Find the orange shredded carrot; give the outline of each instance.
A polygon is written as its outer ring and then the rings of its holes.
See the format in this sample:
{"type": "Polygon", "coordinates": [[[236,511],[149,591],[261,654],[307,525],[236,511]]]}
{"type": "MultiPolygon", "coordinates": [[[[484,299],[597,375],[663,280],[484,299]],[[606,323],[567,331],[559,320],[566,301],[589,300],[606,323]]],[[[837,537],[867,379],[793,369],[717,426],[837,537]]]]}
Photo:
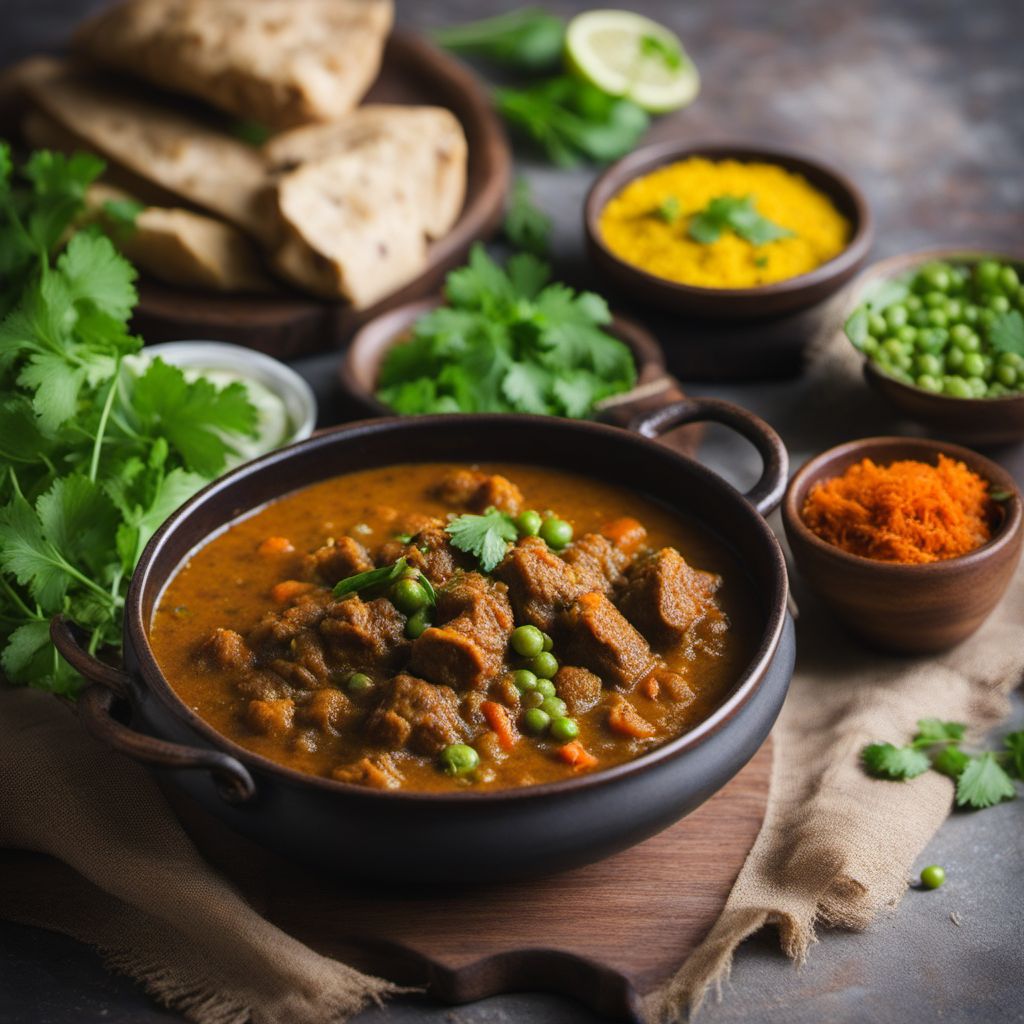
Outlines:
{"type": "Polygon", "coordinates": [[[927,563],[964,555],[990,540],[995,515],[988,482],[960,462],[940,454],[936,465],[912,460],[899,461],[881,467],[868,458],[848,468],[841,476],[816,484],[808,495],[801,513],[804,523],[823,540],[853,554],[882,561],[902,563],[927,563]]]}
{"type": "Polygon", "coordinates": [[[557,755],[576,770],[582,770],[594,767],[599,763],[599,759],[588,752],[578,740],[574,740],[556,749],[557,755]]]}
{"type": "Polygon", "coordinates": [[[483,701],[480,705],[480,709],[488,723],[497,736],[501,747],[507,751],[513,749],[520,738],[519,733],[504,706],[494,701],[483,701]]]}
{"type": "Polygon", "coordinates": [[[257,549],[260,555],[267,556],[290,553],[295,550],[293,545],[288,538],[277,536],[271,536],[264,539],[257,549]]]}
{"type": "Polygon", "coordinates": [[[601,535],[613,543],[613,545],[625,554],[633,554],[646,538],[647,532],[644,526],[638,521],[631,517],[622,517],[604,524],[600,530],[601,535]]]}
{"type": "Polygon", "coordinates": [[[290,580],[285,580],[274,585],[271,589],[271,597],[277,603],[286,603],[314,589],[313,583],[290,580]]]}
{"type": "Polygon", "coordinates": [[[622,698],[609,709],[608,724],[612,730],[621,734],[635,738],[644,739],[653,736],[656,732],[655,727],[640,715],[630,703],[622,698]]]}

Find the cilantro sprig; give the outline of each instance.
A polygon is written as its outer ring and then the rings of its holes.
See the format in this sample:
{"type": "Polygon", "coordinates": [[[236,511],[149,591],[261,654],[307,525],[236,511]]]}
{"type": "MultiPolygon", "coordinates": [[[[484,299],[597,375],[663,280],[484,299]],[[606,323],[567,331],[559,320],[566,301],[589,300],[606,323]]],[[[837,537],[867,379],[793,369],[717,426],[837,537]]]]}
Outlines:
{"type": "Polygon", "coordinates": [[[89,650],[118,645],[127,581],[148,539],[175,508],[225,468],[235,437],[255,434],[257,414],[240,383],[219,390],[203,378],[189,384],[180,370],[156,359],[140,370],[129,370],[126,362],[143,344],[127,327],[136,300],[135,271],[96,228],[72,233],[88,187],[103,170],[102,160],[87,154],[35,153],[15,171],[7,143],[0,142],[0,670],[11,681],[73,695],[82,681],[58,655],[49,640],[49,617],[61,611],[89,633],[89,650]]]}
{"type": "Polygon", "coordinates": [[[549,266],[527,253],[515,254],[502,269],[479,244],[471,252],[468,265],[449,273],[446,284],[447,305],[429,312],[417,321],[410,341],[393,346],[382,364],[377,398],[400,414],[459,412],[519,412],[580,418],[590,416],[599,400],[632,388],[636,380],[636,368],[628,347],[601,329],[612,319],[604,299],[590,292],[577,293],[565,285],[549,282],[549,266]]]}
{"type": "Polygon", "coordinates": [[[709,244],[718,240],[725,231],[730,230],[743,239],[756,246],[795,235],[792,231],[775,223],[758,213],[753,195],[743,197],[721,196],[712,199],[705,208],[694,215],[690,220],[687,231],[692,239],[703,244],[709,244]]]}
{"type": "Polygon", "coordinates": [[[445,527],[453,546],[477,557],[484,572],[490,572],[502,561],[510,545],[519,535],[512,516],[491,507],[483,515],[467,514],[456,517],[445,527]]]}
{"type": "Polygon", "coordinates": [[[957,807],[986,808],[1015,796],[1014,777],[1024,781],[1024,731],[1010,733],[1004,739],[1004,749],[998,752],[988,751],[973,755],[965,752],[959,746],[967,728],[963,723],[941,721],[937,719],[922,719],[917,722],[918,730],[909,744],[898,747],[890,743],[871,743],[861,750],[861,760],[868,773],[883,780],[902,781],[917,777],[932,769],[950,777],[956,782],[955,800],[957,807]]]}

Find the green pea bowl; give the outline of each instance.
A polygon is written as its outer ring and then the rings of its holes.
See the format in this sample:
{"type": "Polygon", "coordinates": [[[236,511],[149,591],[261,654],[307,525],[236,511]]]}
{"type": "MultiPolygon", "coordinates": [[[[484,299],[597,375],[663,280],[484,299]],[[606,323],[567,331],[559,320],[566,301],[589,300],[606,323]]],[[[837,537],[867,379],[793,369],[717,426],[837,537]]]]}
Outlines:
{"type": "Polygon", "coordinates": [[[902,416],[925,426],[932,435],[981,446],[1017,442],[1024,439],[1024,255],[979,248],[947,247],[898,255],[873,264],[854,283],[844,325],[845,336],[864,355],[864,374],[869,384],[902,416]]]}

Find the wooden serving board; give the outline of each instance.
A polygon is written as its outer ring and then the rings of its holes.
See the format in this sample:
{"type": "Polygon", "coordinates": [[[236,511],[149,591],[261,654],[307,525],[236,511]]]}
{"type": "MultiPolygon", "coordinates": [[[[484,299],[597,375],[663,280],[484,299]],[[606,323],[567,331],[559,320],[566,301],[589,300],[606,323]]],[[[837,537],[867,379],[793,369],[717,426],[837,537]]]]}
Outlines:
{"type": "Polygon", "coordinates": [[[449,234],[429,245],[427,268],[418,278],[368,309],[358,311],[344,303],[315,299],[283,286],[274,294],[230,295],[171,286],[149,279],[142,279],[133,327],[149,341],[218,340],[244,345],[285,360],[342,344],[360,325],[387,310],[438,291],[447,271],[463,262],[472,243],[493,233],[500,222],[511,173],[511,156],[504,132],[478,79],[467,68],[417,34],[395,29],[385,45],[381,73],[364,102],[441,105],[453,111],[461,122],[468,141],[467,193],[462,213],[449,234]]]}
{"type": "Polygon", "coordinates": [[[566,994],[615,1019],[639,1020],[641,999],[674,973],[715,922],[761,825],[767,799],[771,761],[770,739],[739,774],[700,809],[646,842],[602,862],[539,880],[453,890],[403,889],[400,879],[388,887],[346,883],[326,873],[295,865],[228,832],[219,822],[181,796],[168,793],[201,851],[240,887],[258,910],[283,929],[320,952],[403,984],[422,986],[442,1002],[465,1003],[507,991],[552,991],[566,994]]]}

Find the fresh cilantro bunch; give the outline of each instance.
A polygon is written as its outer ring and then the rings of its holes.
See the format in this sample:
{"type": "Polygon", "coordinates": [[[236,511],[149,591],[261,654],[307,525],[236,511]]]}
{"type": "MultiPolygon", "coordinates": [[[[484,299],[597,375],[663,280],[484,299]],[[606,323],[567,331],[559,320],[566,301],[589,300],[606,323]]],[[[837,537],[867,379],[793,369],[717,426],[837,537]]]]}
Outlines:
{"type": "Polygon", "coordinates": [[[959,746],[967,728],[964,724],[923,718],[917,722],[918,730],[909,745],[898,747],[890,743],[874,743],[864,747],[861,753],[862,762],[869,773],[880,778],[899,781],[917,777],[931,768],[952,778],[956,784],[955,805],[962,807],[985,808],[1015,796],[1014,777],[1024,781],[1024,731],[1010,733],[1004,739],[1004,749],[999,752],[989,751],[974,755],[966,754],[959,746]]]}
{"type": "Polygon", "coordinates": [[[80,153],[70,158],[47,152],[35,153],[15,174],[8,145],[0,142],[0,311],[0,601],[0,669],[9,680],[63,693],[75,693],[81,680],[49,644],[49,617],[61,611],[89,633],[89,650],[118,645],[127,579],[150,536],[176,507],[225,468],[233,435],[255,435],[257,414],[240,383],[219,390],[204,378],[188,384],[181,371],[156,359],[138,375],[126,369],[124,359],[140,350],[142,340],[128,332],[128,320],[137,299],[133,269],[97,229],[71,233],[89,185],[103,169],[102,161],[80,153]]]}
{"type": "Polygon", "coordinates": [[[401,414],[457,412],[517,412],[582,418],[591,415],[597,401],[635,386],[636,370],[629,348],[601,329],[612,320],[604,299],[590,292],[577,293],[563,284],[549,282],[549,267],[527,252],[512,256],[503,270],[478,243],[471,252],[468,265],[449,274],[445,286],[449,304],[424,315],[415,324],[411,341],[392,347],[382,365],[377,398],[401,414]]]}

